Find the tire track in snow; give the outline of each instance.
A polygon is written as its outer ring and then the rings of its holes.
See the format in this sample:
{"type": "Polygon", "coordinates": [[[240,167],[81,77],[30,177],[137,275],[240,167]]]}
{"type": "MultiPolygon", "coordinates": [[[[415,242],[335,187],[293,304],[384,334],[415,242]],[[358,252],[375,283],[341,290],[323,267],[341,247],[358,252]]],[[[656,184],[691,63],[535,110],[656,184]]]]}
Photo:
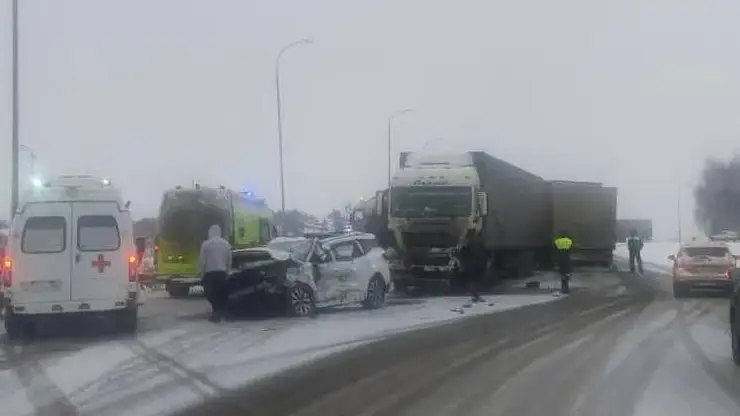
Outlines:
{"type": "MultiPolygon", "coordinates": [[[[658,321],[655,325],[649,324],[647,328],[650,332],[630,349],[611,370],[607,372],[597,386],[579,404],[579,410],[581,414],[627,415],[633,414],[641,401],[656,372],[665,358],[665,350],[675,342],[675,336],[672,331],[678,324],[677,318],[679,314],[675,313],[664,322],[658,321]]],[[[675,306],[659,302],[659,310],[650,310],[649,306],[643,310],[650,314],[654,318],[674,310],[675,306]]],[[[697,305],[689,305],[693,310],[697,305]]]]}
{"type": "MultiPolygon", "coordinates": [[[[705,372],[718,386],[735,404],[740,414],[740,387],[727,372],[727,368],[733,366],[729,356],[725,366],[722,366],[712,361],[691,334],[690,327],[700,319],[712,313],[713,304],[701,301],[698,314],[694,315],[685,312],[679,308],[679,313],[677,318],[679,322],[679,337],[689,353],[701,366],[705,372]]],[[[729,337],[727,342],[730,342],[729,337]]]]}
{"type": "Polygon", "coordinates": [[[24,354],[24,345],[4,344],[1,348],[13,370],[26,391],[26,396],[36,410],[36,414],[40,416],[69,416],[78,415],[78,409],[69,399],[59,386],[50,378],[39,361],[24,354]]]}
{"type": "Polygon", "coordinates": [[[213,382],[206,376],[188,367],[177,360],[155,349],[150,347],[138,340],[134,340],[126,346],[139,357],[156,366],[161,370],[170,373],[184,385],[188,386],[194,392],[204,397],[208,397],[217,394],[223,394],[228,390],[213,382]]]}

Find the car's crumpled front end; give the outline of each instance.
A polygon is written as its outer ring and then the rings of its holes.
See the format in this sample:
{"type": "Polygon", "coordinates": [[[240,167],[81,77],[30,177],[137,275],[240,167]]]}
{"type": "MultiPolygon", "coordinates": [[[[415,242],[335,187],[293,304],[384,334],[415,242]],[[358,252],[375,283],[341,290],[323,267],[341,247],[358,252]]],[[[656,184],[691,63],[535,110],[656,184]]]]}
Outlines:
{"type": "Polygon", "coordinates": [[[315,289],[315,285],[313,277],[313,269],[310,263],[304,262],[285,252],[262,247],[235,251],[232,272],[227,281],[227,293],[230,301],[237,301],[246,296],[263,294],[283,296],[288,288],[296,282],[304,283],[315,289]]]}

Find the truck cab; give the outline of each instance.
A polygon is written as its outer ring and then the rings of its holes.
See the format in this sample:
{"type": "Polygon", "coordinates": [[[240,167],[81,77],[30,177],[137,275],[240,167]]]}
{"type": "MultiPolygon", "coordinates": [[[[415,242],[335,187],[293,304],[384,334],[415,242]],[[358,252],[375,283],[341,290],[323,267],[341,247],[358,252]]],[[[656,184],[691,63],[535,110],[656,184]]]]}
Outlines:
{"type": "MultiPolygon", "coordinates": [[[[391,265],[395,271],[412,273],[417,281],[423,277],[438,278],[457,272],[460,266],[455,254],[465,243],[468,230],[483,231],[483,220],[487,212],[487,194],[481,191],[479,176],[471,158],[466,155],[442,155],[409,154],[401,160],[402,168],[393,176],[387,198],[388,216],[388,227],[392,233],[399,253],[403,253],[392,260],[391,265]]],[[[382,207],[383,202],[378,194],[376,210],[382,207]]]]}

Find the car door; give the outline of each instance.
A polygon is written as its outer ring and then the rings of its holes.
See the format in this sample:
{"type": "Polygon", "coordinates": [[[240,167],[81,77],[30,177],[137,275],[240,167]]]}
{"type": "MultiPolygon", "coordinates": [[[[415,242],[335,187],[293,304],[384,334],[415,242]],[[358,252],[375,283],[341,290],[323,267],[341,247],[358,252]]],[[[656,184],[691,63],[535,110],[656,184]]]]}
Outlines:
{"type": "Polygon", "coordinates": [[[14,293],[15,301],[19,303],[46,302],[60,302],[69,301],[71,296],[70,277],[72,270],[71,221],[71,204],[64,202],[54,202],[50,203],[33,203],[26,206],[23,214],[17,217],[21,223],[13,229],[11,237],[20,239],[19,244],[13,244],[17,251],[10,254],[14,272],[12,285],[16,288],[14,293]]]}
{"type": "Polygon", "coordinates": [[[317,285],[322,295],[324,301],[333,300],[342,303],[346,295],[346,282],[350,277],[352,273],[352,255],[354,248],[351,241],[349,242],[340,242],[329,245],[318,245],[327,252],[319,254],[320,260],[317,265],[318,267],[318,280],[317,285]]]}
{"type": "Polygon", "coordinates": [[[335,263],[334,256],[330,249],[322,245],[317,241],[313,241],[310,253],[308,257],[313,268],[313,278],[317,289],[316,302],[339,302],[341,293],[340,286],[340,282],[334,268],[335,263]]]}
{"type": "Polygon", "coordinates": [[[108,300],[125,299],[127,295],[128,281],[128,271],[127,254],[123,248],[121,232],[118,220],[119,214],[118,205],[114,202],[74,202],[72,208],[72,214],[74,219],[73,246],[74,254],[71,290],[72,300],[78,301],[95,299],[108,300]]]}
{"type": "Polygon", "coordinates": [[[332,246],[331,251],[334,257],[335,261],[332,267],[332,272],[335,276],[341,295],[342,302],[352,302],[356,300],[347,298],[351,292],[364,291],[367,284],[367,280],[358,269],[362,261],[363,252],[361,247],[355,239],[339,242],[332,246]]]}
{"type": "Polygon", "coordinates": [[[388,261],[385,257],[385,251],[379,246],[378,241],[374,238],[364,238],[359,240],[365,252],[364,258],[366,263],[362,266],[367,268],[366,276],[371,276],[379,273],[383,278],[386,286],[391,284],[390,277],[390,273],[388,261]]]}

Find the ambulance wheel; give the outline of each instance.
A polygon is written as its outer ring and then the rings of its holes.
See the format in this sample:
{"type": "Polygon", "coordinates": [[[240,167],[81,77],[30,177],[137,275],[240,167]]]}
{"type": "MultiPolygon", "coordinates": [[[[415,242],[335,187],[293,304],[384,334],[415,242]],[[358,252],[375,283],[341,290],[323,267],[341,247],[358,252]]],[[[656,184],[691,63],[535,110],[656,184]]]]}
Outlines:
{"type": "Polygon", "coordinates": [[[136,333],[138,326],[138,308],[127,308],[118,312],[116,319],[116,325],[118,330],[123,333],[128,334],[132,334],[136,333]]]}
{"type": "Polygon", "coordinates": [[[8,309],[7,309],[5,313],[4,323],[7,335],[10,340],[17,340],[22,338],[28,334],[28,329],[26,326],[27,322],[21,317],[17,315],[8,309]]]}
{"type": "Polygon", "coordinates": [[[313,290],[307,285],[300,283],[296,283],[286,291],[286,306],[288,315],[296,317],[305,317],[315,315],[315,304],[313,290]]]}

